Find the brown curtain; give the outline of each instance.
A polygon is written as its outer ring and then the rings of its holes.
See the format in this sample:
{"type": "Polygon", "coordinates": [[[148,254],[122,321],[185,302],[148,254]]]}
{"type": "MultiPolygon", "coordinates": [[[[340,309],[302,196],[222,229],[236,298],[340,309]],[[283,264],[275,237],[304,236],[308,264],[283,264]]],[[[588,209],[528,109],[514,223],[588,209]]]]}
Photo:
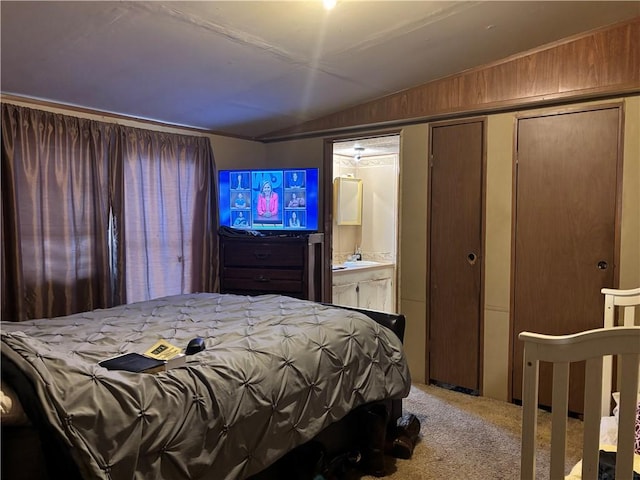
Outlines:
{"type": "Polygon", "coordinates": [[[165,134],[2,104],[2,235],[2,320],[18,320],[63,315],[162,295],[215,290],[217,246],[213,232],[215,204],[213,155],[207,138],[165,134]]]}
{"type": "Polygon", "coordinates": [[[112,126],[91,121],[2,104],[2,320],[15,320],[54,316],[109,305],[112,299],[109,283],[102,280],[109,277],[108,230],[109,218],[109,150],[114,139],[112,126]]]}

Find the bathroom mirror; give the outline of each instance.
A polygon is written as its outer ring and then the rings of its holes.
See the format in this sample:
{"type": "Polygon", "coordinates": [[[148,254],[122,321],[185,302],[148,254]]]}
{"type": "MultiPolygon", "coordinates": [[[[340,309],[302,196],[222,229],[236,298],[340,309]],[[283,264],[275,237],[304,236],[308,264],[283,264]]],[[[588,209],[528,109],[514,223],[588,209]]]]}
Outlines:
{"type": "Polygon", "coordinates": [[[338,225],[361,225],[362,209],[362,180],[348,177],[338,177],[334,179],[334,217],[338,225]]]}

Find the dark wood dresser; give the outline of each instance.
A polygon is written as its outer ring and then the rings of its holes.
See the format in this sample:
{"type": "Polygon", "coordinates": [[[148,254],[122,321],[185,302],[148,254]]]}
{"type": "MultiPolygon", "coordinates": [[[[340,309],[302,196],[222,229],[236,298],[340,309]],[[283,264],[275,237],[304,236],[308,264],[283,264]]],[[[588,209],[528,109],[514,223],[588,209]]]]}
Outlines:
{"type": "Polygon", "coordinates": [[[221,293],[230,293],[254,295],[272,293],[317,301],[322,301],[323,279],[323,233],[313,233],[293,236],[230,236],[220,235],[220,285],[221,293]]]}

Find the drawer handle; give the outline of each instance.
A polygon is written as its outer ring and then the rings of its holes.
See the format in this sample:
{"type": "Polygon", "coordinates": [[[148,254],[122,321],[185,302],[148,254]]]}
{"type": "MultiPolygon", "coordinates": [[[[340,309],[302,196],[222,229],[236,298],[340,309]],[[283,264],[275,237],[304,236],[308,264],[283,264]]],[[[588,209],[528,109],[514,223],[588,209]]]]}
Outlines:
{"type": "Polygon", "coordinates": [[[262,275],[260,275],[256,277],[253,279],[257,282],[266,283],[266,282],[270,282],[270,278],[266,277],[262,275]]]}
{"type": "Polygon", "coordinates": [[[258,259],[265,259],[270,257],[272,253],[268,252],[254,252],[254,256],[258,259]]]}

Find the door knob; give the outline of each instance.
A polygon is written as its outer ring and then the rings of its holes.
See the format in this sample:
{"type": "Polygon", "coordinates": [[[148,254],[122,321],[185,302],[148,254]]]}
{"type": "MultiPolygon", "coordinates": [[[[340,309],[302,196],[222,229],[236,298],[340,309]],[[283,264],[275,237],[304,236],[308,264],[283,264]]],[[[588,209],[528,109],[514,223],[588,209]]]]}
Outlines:
{"type": "Polygon", "coordinates": [[[602,270],[606,270],[608,267],[608,263],[605,261],[599,261],[597,265],[598,269],[602,270]]]}
{"type": "Polygon", "coordinates": [[[477,256],[475,253],[472,252],[467,255],[467,260],[470,265],[474,265],[476,262],[478,257],[477,256]]]}

